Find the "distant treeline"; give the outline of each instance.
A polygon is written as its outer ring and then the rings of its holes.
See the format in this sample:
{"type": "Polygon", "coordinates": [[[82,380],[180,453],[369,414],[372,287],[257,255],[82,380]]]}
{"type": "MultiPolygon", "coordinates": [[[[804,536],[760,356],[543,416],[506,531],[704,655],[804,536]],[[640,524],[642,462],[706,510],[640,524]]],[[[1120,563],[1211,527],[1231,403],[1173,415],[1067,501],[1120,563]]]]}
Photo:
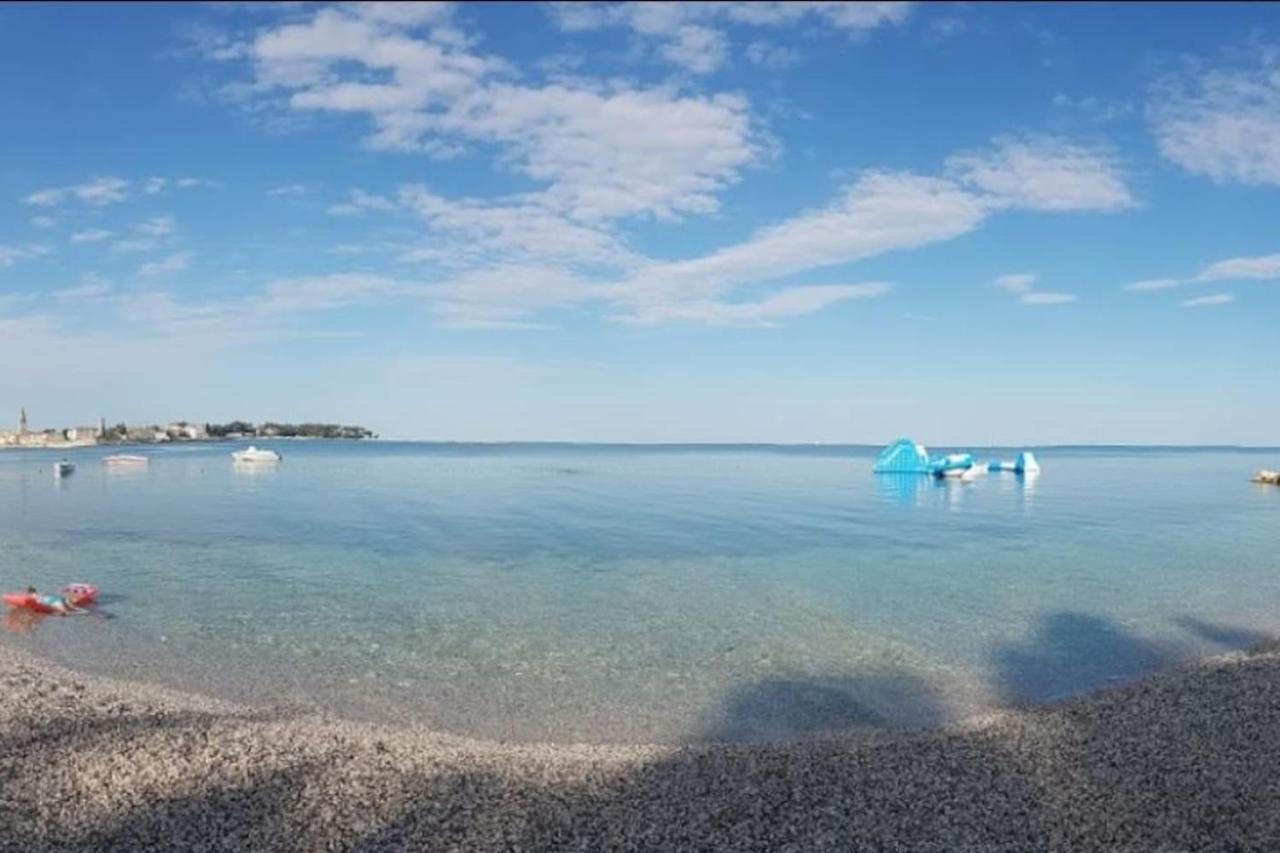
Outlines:
{"type": "Polygon", "coordinates": [[[376,437],[373,432],[362,426],[318,423],[307,423],[297,424],[266,422],[260,425],[242,421],[234,421],[224,424],[206,424],[206,431],[209,437],[224,437],[231,434],[251,435],[271,437],[296,437],[342,439],[362,439],[376,437]]]}

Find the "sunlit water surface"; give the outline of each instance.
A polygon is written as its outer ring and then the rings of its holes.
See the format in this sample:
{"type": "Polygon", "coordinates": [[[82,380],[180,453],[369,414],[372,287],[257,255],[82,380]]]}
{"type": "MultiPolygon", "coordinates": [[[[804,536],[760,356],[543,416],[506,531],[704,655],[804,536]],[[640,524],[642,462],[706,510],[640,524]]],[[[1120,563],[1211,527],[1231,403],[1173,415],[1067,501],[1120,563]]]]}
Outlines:
{"type": "Polygon", "coordinates": [[[0,451],[0,588],[93,581],[106,591],[95,617],[33,620],[9,613],[0,640],[85,670],[141,678],[237,699],[321,708],[346,715],[422,723],[450,732],[513,740],[600,741],[756,740],[800,737],[858,726],[933,724],[1006,703],[1052,699],[1127,679],[1190,656],[1244,646],[1280,626],[1280,489],[1253,486],[1247,478],[1257,467],[1280,467],[1280,452],[1224,449],[1043,449],[1041,477],[990,475],[970,484],[872,476],[873,448],[647,447],[278,442],[285,459],[275,466],[235,466],[225,444],[146,448],[148,467],[123,471],[101,465],[102,449],[69,451],[78,471],[57,481],[50,451],[0,451]]]}

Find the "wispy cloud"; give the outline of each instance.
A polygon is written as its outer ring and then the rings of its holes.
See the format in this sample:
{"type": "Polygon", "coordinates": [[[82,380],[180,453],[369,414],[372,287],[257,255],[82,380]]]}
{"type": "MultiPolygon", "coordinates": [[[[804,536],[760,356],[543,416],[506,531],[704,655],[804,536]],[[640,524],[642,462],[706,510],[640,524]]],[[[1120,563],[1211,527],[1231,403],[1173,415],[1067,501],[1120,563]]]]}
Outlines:
{"type": "Polygon", "coordinates": [[[36,216],[31,219],[32,225],[38,228],[53,228],[56,224],[56,219],[49,216],[36,216]]]}
{"type": "Polygon", "coordinates": [[[330,206],[327,211],[330,215],[341,216],[351,216],[360,215],[370,211],[385,212],[395,211],[397,207],[395,202],[385,197],[363,191],[359,189],[353,189],[350,193],[350,201],[330,206]]]}
{"type": "Polygon", "coordinates": [[[1019,297],[1019,302],[1025,305],[1042,306],[1068,304],[1078,301],[1078,297],[1071,294],[1047,292],[1031,292],[1023,294],[1019,297]]]}
{"type": "Polygon", "coordinates": [[[1007,292],[1015,294],[1022,294],[1030,291],[1038,276],[1033,273],[1016,273],[999,276],[993,281],[993,285],[1007,292]]]}
{"type": "Polygon", "coordinates": [[[161,237],[169,235],[173,233],[175,226],[175,219],[171,216],[159,216],[147,220],[137,226],[137,230],[142,233],[152,237],[161,237]]]}
{"type": "Polygon", "coordinates": [[[91,228],[73,233],[69,238],[71,243],[78,244],[99,242],[112,236],[113,232],[99,228],[91,228]]]}
{"type": "Polygon", "coordinates": [[[305,194],[308,188],[303,184],[290,184],[288,185],[282,185],[273,187],[266,190],[266,195],[271,196],[293,196],[305,194]]]}
{"type": "MultiPolygon", "coordinates": [[[[576,32],[614,27],[627,28],[640,42],[652,45],[656,56],[695,74],[705,74],[719,70],[731,55],[728,34],[714,25],[722,23],[761,28],[791,26],[809,22],[818,23],[823,30],[855,33],[902,22],[909,15],[911,3],[901,2],[876,2],[854,3],[793,1],[787,2],[649,3],[564,2],[550,5],[554,18],[562,30],[576,32]]],[[[777,52],[758,47],[762,43],[756,42],[747,50],[750,60],[763,64],[771,60],[782,67],[793,62],[795,52],[777,52]]]]}
{"type": "Polygon", "coordinates": [[[160,241],[154,238],[146,237],[148,238],[134,238],[118,240],[114,241],[111,245],[111,250],[113,253],[124,254],[151,251],[160,247],[160,241]]]}
{"type": "Polygon", "coordinates": [[[1160,291],[1175,288],[1184,283],[1184,280],[1173,278],[1157,278],[1142,280],[1125,285],[1124,289],[1131,291],[1139,292],[1160,291]]]}
{"type": "Polygon", "coordinates": [[[998,137],[987,151],[960,153],[947,160],[948,172],[961,182],[981,190],[994,203],[1006,206],[1048,211],[1114,211],[1133,206],[1134,200],[1117,166],[1105,152],[1069,142],[1057,137],[1036,136],[1027,138],[998,137]]]}
{"type": "Polygon", "coordinates": [[[156,277],[184,270],[188,267],[192,256],[191,252],[184,251],[172,254],[158,261],[146,263],[138,268],[137,273],[138,277],[156,277]]]}
{"type": "MultiPolygon", "coordinates": [[[[516,193],[485,198],[450,198],[425,185],[354,191],[328,211],[342,217],[378,211],[416,216],[426,232],[396,257],[426,288],[418,297],[438,323],[486,327],[539,325],[550,312],[587,307],[620,322],[769,322],[871,294],[860,285],[797,283],[787,277],[957,238],[1005,210],[1112,211],[1134,204],[1115,159],[1105,150],[1052,136],[999,137],[984,149],[958,153],[934,174],[871,170],[858,175],[825,206],[790,216],[721,248],[684,258],[649,257],[627,244],[625,226],[641,218],[671,221],[718,212],[722,196],[749,168],[768,160],[775,146],[741,94],[696,94],[675,84],[651,86],[565,74],[544,85],[517,74],[506,60],[482,53],[446,13],[434,13],[412,24],[381,18],[372,5],[307,8],[287,21],[268,24],[232,52],[218,41],[221,60],[246,64],[251,77],[240,90],[256,108],[302,113],[320,111],[364,116],[372,127],[366,146],[439,156],[452,146],[481,143],[505,169],[533,182],[516,193]]],[[[851,33],[901,21],[908,11],[902,4],[728,4],[577,5],[555,11],[569,31],[614,26],[650,28],[658,50],[697,46],[695,53],[718,62],[717,20],[756,28],[817,21],[851,33]]],[[[1030,304],[1066,301],[1067,294],[1037,294],[1030,304]]],[[[835,281],[851,280],[844,269],[835,281]]]]}
{"type": "Polygon", "coordinates": [[[56,188],[51,188],[35,191],[24,198],[25,203],[40,206],[54,206],[71,199],[75,199],[89,205],[101,206],[122,201],[127,197],[131,182],[123,178],[107,176],[94,178],[82,184],[56,188]]]}
{"type": "Polygon", "coordinates": [[[1265,256],[1233,258],[1215,262],[1205,267],[1194,279],[1198,281],[1245,280],[1265,280],[1280,279],[1280,253],[1265,256]]]}
{"type": "Polygon", "coordinates": [[[1235,301],[1234,295],[1228,293],[1220,293],[1188,299],[1179,303],[1181,307],[1187,308],[1198,307],[1207,307],[1225,305],[1235,301]]]}
{"type": "Polygon", "coordinates": [[[749,43],[744,53],[746,57],[752,64],[773,70],[782,70],[799,64],[803,58],[802,54],[794,48],[763,40],[757,40],[749,43]]]}
{"type": "Polygon", "coordinates": [[[91,272],[85,274],[78,285],[71,287],[54,290],[52,294],[55,300],[62,304],[80,304],[90,302],[98,302],[111,294],[113,290],[113,286],[109,281],[91,272]]]}
{"type": "Polygon", "coordinates": [[[1181,73],[1165,78],[1153,91],[1147,112],[1161,155],[1193,173],[1204,175],[1218,182],[1233,182],[1251,185],[1280,185],[1280,47],[1259,47],[1253,50],[1248,60],[1214,67],[1201,62],[1190,62],[1181,73]]]}
{"type": "Polygon", "coordinates": [[[1259,256],[1230,258],[1206,264],[1197,274],[1181,278],[1159,278],[1140,281],[1125,285],[1124,289],[1138,292],[1161,291],[1192,284],[1224,281],[1267,280],[1280,280],[1280,254],[1259,256]]]}
{"type": "Polygon", "coordinates": [[[624,322],[637,325],[652,325],[672,323],[693,323],[713,326],[744,325],[770,326],[778,320],[813,313],[840,302],[878,297],[889,293],[890,284],[873,282],[864,284],[801,286],[784,289],[759,300],[739,302],[702,300],[643,306],[619,318],[624,322]]]}
{"type": "Polygon", "coordinates": [[[20,246],[0,244],[0,268],[11,266],[18,261],[36,258],[52,254],[52,248],[41,244],[28,244],[20,246]]]}
{"type": "Polygon", "coordinates": [[[506,61],[477,53],[453,35],[372,19],[371,6],[354,5],[320,9],[301,21],[268,28],[249,43],[254,78],[249,90],[255,104],[279,105],[296,112],[322,111],[366,115],[374,126],[365,143],[373,148],[443,155],[473,142],[500,146],[504,163],[541,185],[541,202],[579,220],[649,215],[667,219],[717,210],[719,192],[736,181],[741,170],[760,158],[762,149],[745,99],[737,95],[679,95],[673,88],[563,81],[541,86],[512,83],[506,61]],[[368,82],[373,73],[385,82],[368,82]]]}
{"type": "Polygon", "coordinates": [[[1031,306],[1044,306],[1068,304],[1078,301],[1078,297],[1072,294],[1038,291],[1033,289],[1039,277],[1036,273],[1013,273],[1000,276],[993,280],[992,285],[997,288],[1017,297],[1017,301],[1021,304],[1031,306]]]}

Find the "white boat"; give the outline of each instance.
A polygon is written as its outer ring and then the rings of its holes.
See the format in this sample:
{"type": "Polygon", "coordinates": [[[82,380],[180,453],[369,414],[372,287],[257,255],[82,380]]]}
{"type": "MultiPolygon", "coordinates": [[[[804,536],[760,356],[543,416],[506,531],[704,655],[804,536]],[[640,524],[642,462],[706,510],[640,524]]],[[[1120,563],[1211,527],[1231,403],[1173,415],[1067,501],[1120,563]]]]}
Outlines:
{"type": "Polygon", "coordinates": [[[53,469],[55,477],[64,477],[74,472],[75,468],[73,463],[66,461],[59,461],[54,464],[53,469]]]}
{"type": "Polygon", "coordinates": [[[115,466],[123,466],[147,464],[149,461],[148,457],[140,455],[122,454],[116,454],[103,457],[102,461],[104,465],[115,466]]]}
{"type": "Polygon", "coordinates": [[[259,449],[252,445],[244,450],[232,452],[233,459],[237,462],[272,462],[279,461],[282,457],[278,452],[268,449],[259,449]]]}

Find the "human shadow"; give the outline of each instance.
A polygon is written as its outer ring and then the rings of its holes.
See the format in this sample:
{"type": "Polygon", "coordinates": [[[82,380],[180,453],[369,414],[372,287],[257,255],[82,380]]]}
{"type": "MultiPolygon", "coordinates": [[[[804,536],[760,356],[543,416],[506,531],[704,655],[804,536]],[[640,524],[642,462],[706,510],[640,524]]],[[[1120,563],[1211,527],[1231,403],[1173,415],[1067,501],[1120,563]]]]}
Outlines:
{"type": "MultiPolygon", "coordinates": [[[[463,742],[348,734],[346,728],[320,727],[283,732],[265,721],[227,721],[225,730],[181,728],[160,732],[165,772],[182,781],[184,793],[170,797],[122,796],[125,808],[93,833],[60,834],[37,823],[23,850],[332,850],[350,853],[415,850],[610,851],[1051,851],[1266,851],[1280,848],[1280,654],[1255,654],[1179,668],[1054,706],[1011,710],[979,722],[936,729],[885,730],[887,691],[909,690],[939,714],[947,703],[928,678],[891,670],[867,676],[769,678],[730,692],[701,733],[711,739],[766,738],[764,743],[705,743],[674,747],[598,748],[543,745],[468,745],[463,742]],[[210,784],[191,777],[209,766],[188,757],[208,748],[208,737],[251,770],[210,784]],[[283,766],[254,772],[260,753],[278,758],[281,736],[299,753],[283,766]]],[[[1045,667],[1062,666],[1078,676],[1106,678],[1079,658],[1102,653],[1128,674],[1171,657],[1167,647],[1100,618],[1064,611],[1048,616],[1026,640],[997,649],[995,664],[1014,695],[1045,667]]],[[[8,784],[4,753],[0,750],[0,817],[45,808],[34,785],[8,784]]],[[[48,779],[82,792],[86,784],[66,769],[54,766],[48,779]]],[[[148,773],[155,755],[112,741],[148,773]]],[[[81,747],[67,740],[51,751],[63,761],[81,747]]]]}
{"type": "Polygon", "coordinates": [[[1060,611],[1043,616],[1029,640],[1001,645],[993,654],[997,691],[1009,703],[1045,702],[1103,687],[1124,683],[1166,667],[1177,658],[1175,651],[1164,644],[1146,639],[1107,619],[1075,611],[1060,611]]]}
{"type": "Polygon", "coordinates": [[[735,689],[711,716],[696,740],[702,742],[766,743],[840,734],[853,730],[894,726],[935,725],[945,721],[947,715],[937,690],[923,679],[908,671],[896,670],[844,676],[807,676],[767,678],[735,689]]]}
{"type": "Polygon", "coordinates": [[[1256,647],[1272,641],[1272,635],[1262,631],[1217,623],[1208,622],[1195,617],[1183,616],[1174,620],[1175,624],[1204,641],[1230,649],[1247,649],[1256,647]]]}

